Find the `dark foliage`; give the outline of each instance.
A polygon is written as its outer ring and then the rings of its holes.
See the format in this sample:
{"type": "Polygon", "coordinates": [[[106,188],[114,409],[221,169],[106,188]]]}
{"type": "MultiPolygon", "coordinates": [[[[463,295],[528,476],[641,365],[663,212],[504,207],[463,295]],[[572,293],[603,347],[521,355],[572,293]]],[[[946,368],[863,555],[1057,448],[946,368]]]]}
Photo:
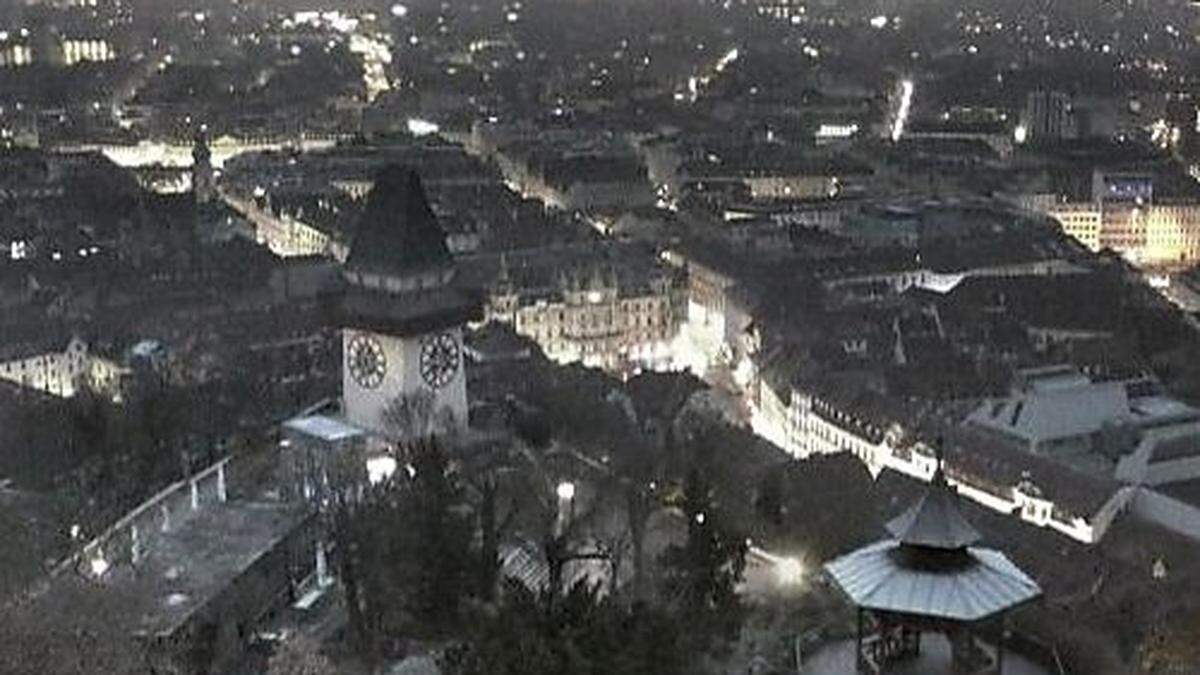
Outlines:
{"type": "Polygon", "coordinates": [[[547,602],[516,582],[509,582],[495,611],[482,618],[464,644],[447,652],[441,665],[448,675],[654,675],[680,675],[693,671],[683,632],[684,623],[666,613],[643,604],[628,606],[610,598],[600,598],[594,588],[578,585],[553,604],[547,602]]]}
{"type": "Polygon", "coordinates": [[[744,612],[735,588],[743,576],[747,546],[745,537],[733,532],[724,522],[714,502],[712,489],[701,471],[693,469],[685,483],[681,506],[688,523],[687,539],[684,544],[671,546],[663,553],[664,587],[667,602],[688,619],[690,628],[687,639],[692,650],[705,651],[737,639],[744,612]]]}
{"type": "Polygon", "coordinates": [[[452,472],[445,452],[436,443],[426,442],[410,448],[411,463],[386,484],[371,487],[361,493],[353,487],[343,492],[335,517],[339,557],[352,631],[368,658],[377,655],[387,641],[405,632],[438,635],[457,626],[462,602],[469,594],[474,524],[459,478],[452,472]]]}

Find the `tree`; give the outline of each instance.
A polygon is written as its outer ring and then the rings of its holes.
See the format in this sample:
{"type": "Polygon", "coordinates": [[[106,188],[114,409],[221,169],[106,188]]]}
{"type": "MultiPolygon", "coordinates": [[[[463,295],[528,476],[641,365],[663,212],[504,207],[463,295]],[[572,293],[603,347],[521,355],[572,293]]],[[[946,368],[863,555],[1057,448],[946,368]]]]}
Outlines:
{"type": "Polygon", "coordinates": [[[450,466],[448,456],[439,444],[431,441],[413,446],[410,478],[407,490],[401,491],[393,514],[396,518],[393,547],[397,562],[397,576],[409,599],[408,606],[416,617],[437,627],[450,627],[458,617],[459,605],[466,593],[474,528],[473,520],[461,482],[450,466]]]}
{"type": "Polygon", "coordinates": [[[497,512],[498,484],[494,476],[488,474],[477,488],[480,493],[479,526],[481,546],[476,559],[476,591],[481,600],[490,601],[494,599],[502,563],[500,557],[500,535],[504,526],[498,519],[497,512]]]}
{"type": "Polygon", "coordinates": [[[93,673],[110,673],[114,675],[139,675],[150,672],[147,656],[139,644],[135,642],[126,623],[113,619],[134,611],[128,608],[118,608],[103,589],[73,584],[68,580],[58,584],[51,593],[38,599],[13,599],[0,610],[0,674],[87,675],[93,673]]]}
{"type": "Polygon", "coordinates": [[[743,614],[736,587],[743,577],[747,547],[746,540],[726,528],[712,498],[712,490],[701,469],[693,469],[685,482],[681,507],[687,522],[687,537],[683,545],[671,545],[662,555],[666,601],[689,621],[694,630],[688,634],[695,650],[704,651],[721,642],[728,642],[737,638],[743,614]]]}
{"type": "Polygon", "coordinates": [[[415,392],[399,394],[388,402],[381,414],[385,431],[394,439],[403,440],[425,439],[435,436],[444,437],[455,430],[456,426],[453,413],[448,407],[437,408],[434,394],[425,388],[415,392]]]}
{"type": "Polygon", "coordinates": [[[621,476],[620,484],[631,551],[633,574],[632,584],[634,597],[642,600],[646,594],[646,574],[645,545],[646,525],[652,513],[662,505],[655,487],[666,482],[677,447],[676,426],[692,395],[703,386],[696,378],[687,375],[647,373],[631,380],[627,386],[631,403],[630,407],[634,412],[632,421],[640,433],[640,443],[633,444],[632,451],[618,454],[614,468],[621,476]]]}
{"type": "Polygon", "coordinates": [[[464,643],[446,652],[440,665],[448,675],[591,675],[597,673],[608,675],[680,675],[690,672],[693,654],[687,651],[682,635],[684,625],[665,612],[640,603],[626,605],[610,597],[601,598],[596,589],[583,584],[577,585],[556,602],[550,603],[515,581],[508,581],[495,610],[481,617],[464,643]]]}
{"type": "Polygon", "coordinates": [[[389,480],[373,486],[360,483],[338,490],[333,523],[341,575],[347,600],[348,619],[361,653],[369,660],[374,659],[385,639],[407,630],[437,634],[456,628],[462,602],[469,593],[473,555],[474,519],[459,478],[451,469],[447,455],[436,442],[429,440],[408,446],[401,461],[408,463],[389,480]]]}

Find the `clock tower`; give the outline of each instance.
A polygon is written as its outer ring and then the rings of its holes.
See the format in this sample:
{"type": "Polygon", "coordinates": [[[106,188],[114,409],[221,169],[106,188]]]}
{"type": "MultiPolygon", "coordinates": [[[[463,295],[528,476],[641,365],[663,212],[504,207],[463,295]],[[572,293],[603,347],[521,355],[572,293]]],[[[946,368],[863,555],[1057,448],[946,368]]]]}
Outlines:
{"type": "Polygon", "coordinates": [[[340,305],[343,351],[343,408],[349,423],[382,435],[402,438],[465,429],[468,414],[462,342],[464,325],[480,313],[479,301],[454,286],[455,265],[416,172],[390,165],[378,175],[355,233],[343,273],[347,288],[340,305]]]}

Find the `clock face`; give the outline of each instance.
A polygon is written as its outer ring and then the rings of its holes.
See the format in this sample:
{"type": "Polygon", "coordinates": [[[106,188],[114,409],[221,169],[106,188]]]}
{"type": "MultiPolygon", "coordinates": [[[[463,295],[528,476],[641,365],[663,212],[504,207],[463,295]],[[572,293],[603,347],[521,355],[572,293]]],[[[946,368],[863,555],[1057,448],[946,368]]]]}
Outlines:
{"type": "Polygon", "coordinates": [[[387,371],[387,363],[383,348],[378,341],[370,337],[361,335],[352,339],[348,346],[347,357],[349,371],[354,380],[362,387],[368,389],[373,389],[379,387],[387,371]]]}
{"type": "Polygon", "coordinates": [[[426,384],[435,389],[439,389],[450,383],[459,368],[461,357],[460,349],[456,338],[453,333],[448,332],[436,335],[426,336],[421,343],[421,358],[420,362],[421,374],[426,384]]]}

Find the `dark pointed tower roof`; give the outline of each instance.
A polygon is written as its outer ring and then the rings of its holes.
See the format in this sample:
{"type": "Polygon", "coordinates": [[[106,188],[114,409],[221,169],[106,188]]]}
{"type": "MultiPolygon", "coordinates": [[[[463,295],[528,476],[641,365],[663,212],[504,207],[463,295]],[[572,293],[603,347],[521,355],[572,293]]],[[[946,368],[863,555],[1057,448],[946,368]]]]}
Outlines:
{"type": "Polygon", "coordinates": [[[943,471],[939,465],[925,495],[911,507],[886,525],[888,531],[903,545],[946,550],[960,550],[978,543],[981,539],[979,532],[963,517],[957,506],[957,495],[947,481],[943,471]]]}
{"type": "Polygon", "coordinates": [[[431,209],[419,176],[412,169],[390,164],[377,175],[358,226],[345,266],[348,271],[372,274],[398,275],[430,268],[449,266],[453,261],[445,240],[445,234],[431,209]]]}

